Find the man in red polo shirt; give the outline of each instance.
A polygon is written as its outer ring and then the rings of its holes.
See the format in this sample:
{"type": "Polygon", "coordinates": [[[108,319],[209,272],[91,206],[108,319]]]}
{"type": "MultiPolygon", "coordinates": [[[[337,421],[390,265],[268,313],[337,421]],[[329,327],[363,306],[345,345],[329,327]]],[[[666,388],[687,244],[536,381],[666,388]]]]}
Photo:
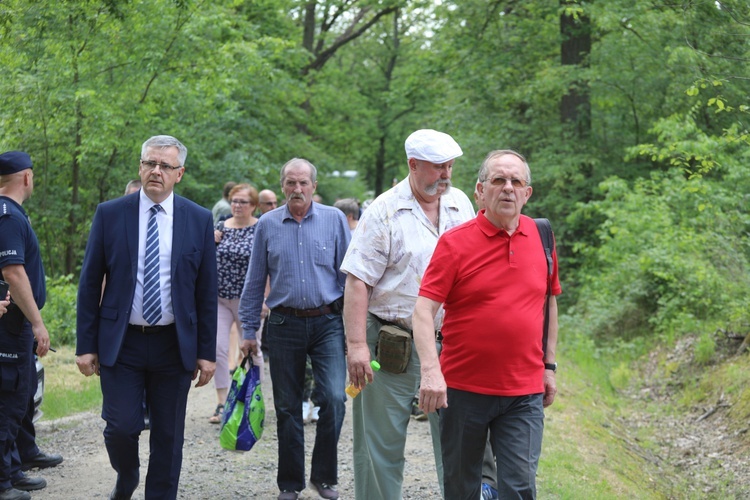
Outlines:
{"type": "Polygon", "coordinates": [[[441,409],[441,440],[445,473],[445,496],[446,500],[480,498],[482,459],[488,430],[497,461],[498,491],[500,498],[536,497],[535,476],[541,450],[544,413],[542,408],[551,405],[556,394],[555,357],[558,330],[556,296],[561,293],[554,253],[549,310],[549,331],[545,355],[542,345],[542,337],[548,274],[544,250],[535,222],[520,212],[532,194],[530,170],[523,156],[511,150],[491,151],[480,168],[477,191],[485,206],[475,219],[453,229],[441,236],[423,279],[413,317],[415,343],[422,363],[420,405],[425,413],[441,409]],[[434,329],[433,318],[440,304],[444,304],[443,349],[439,360],[432,340],[434,329]]]}

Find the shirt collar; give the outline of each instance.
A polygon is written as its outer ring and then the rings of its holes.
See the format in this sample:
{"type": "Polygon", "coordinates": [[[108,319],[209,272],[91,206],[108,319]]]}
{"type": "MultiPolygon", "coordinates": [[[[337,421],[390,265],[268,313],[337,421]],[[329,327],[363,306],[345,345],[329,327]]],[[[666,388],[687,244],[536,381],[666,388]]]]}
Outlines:
{"type": "MultiPolygon", "coordinates": [[[[285,203],[283,207],[283,212],[282,221],[289,219],[292,219],[296,221],[292,215],[288,207],[288,203],[285,203]]],[[[310,206],[303,219],[305,219],[317,213],[318,209],[316,207],[317,203],[313,201],[310,206]]]]}
{"type": "MultiPolygon", "coordinates": [[[[477,223],[480,229],[486,236],[491,237],[503,233],[507,236],[507,232],[503,229],[498,228],[487,219],[485,215],[486,209],[481,209],[476,217],[477,223]]],[[[529,235],[531,220],[529,217],[520,214],[519,219],[519,223],[518,227],[514,233],[519,233],[525,235],[529,235]]]]}
{"type": "MultiPolygon", "coordinates": [[[[418,202],[411,188],[409,181],[409,176],[408,176],[396,185],[393,189],[396,190],[398,202],[397,209],[413,209],[418,202]]],[[[450,191],[440,196],[440,206],[441,210],[444,208],[458,210],[458,206],[456,197],[452,196],[450,191]]],[[[452,185],[451,190],[455,189],[452,185]]]]}
{"type": "MultiPolygon", "coordinates": [[[[28,218],[28,216],[21,204],[18,203],[13,199],[7,196],[3,196],[3,202],[4,204],[7,200],[8,201],[18,209],[22,214],[28,218]]],[[[0,214],[4,211],[0,210],[0,214]]]]}
{"type": "MultiPolygon", "coordinates": [[[[162,202],[158,203],[162,208],[165,214],[170,215],[174,215],[174,191],[162,202]]],[[[151,207],[157,204],[150,199],[144,192],[142,188],[139,195],[140,205],[143,213],[147,213],[150,211],[151,207]]]]}

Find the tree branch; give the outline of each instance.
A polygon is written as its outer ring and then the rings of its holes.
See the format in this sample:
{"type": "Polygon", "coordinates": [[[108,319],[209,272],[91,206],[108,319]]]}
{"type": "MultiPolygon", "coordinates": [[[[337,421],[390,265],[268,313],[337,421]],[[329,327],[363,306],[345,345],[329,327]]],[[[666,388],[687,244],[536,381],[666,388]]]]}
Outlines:
{"type": "Polygon", "coordinates": [[[305,66],[302,70],[302,76],[306,75],[314,70],[316,71],[321,69],[331,57],[335,54],[338,49],[361,36],[364,32],[377,22],[380,18],[397,10],[397,6],[392,6],[377,13],[368,21],[354,31],[354,26],[362,19],[358,16],[342,35],[328,48],[320,52],[311,63],[305,66]]]}

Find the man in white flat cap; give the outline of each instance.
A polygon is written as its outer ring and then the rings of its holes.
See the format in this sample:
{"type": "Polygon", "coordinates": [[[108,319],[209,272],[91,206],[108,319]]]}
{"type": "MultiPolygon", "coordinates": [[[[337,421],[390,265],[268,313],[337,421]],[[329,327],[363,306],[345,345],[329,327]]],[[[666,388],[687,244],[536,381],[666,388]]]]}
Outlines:
{"type": "MultiPolygon", "coordinates": [[[[358,500],[401,499],[404,463],[404,451],[413,398],[420,385],[420,363],[411,338],[411,318],[423,274],[430,260],[440,235],[474,217],[473,205],[465,194],[450,184],[454,160],[463,153],[452,136],[434,130],[417,130],[406,139],[405,146],[409,170],[408,177],[380,196],[364,211],[341,266],[347,277],[345,289],[344,320],[347,342],[347,362],[350,382],[364,390],[353,401],[355,495],[358,500]],[[403,343],[381,331],[383,325],[395,326],[408,333],[403,343]],[[374,376],[369,363],[374,358],[381,362],[381,370],[374,376]]],[[[437,474],[435,480],[443,490],[442,464],[437,413],[429,414],[437,474]]],[[[442,309],[436,317],[437,332],[442,318],[442,309]]]]}

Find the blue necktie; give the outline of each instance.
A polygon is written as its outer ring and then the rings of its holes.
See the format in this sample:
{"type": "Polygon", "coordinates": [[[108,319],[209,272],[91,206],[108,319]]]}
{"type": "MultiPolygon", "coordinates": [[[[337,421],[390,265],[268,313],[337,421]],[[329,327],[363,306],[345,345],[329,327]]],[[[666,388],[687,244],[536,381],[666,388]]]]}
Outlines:
{"type": "Polygon", "coordinates": [[[143,317],[149,325],[154,325],[161,319],[162,315],[160,291],[159,258],[159,238],[157,220],[157,214],[161,209],[161,205],[154,205],[150,210],[151,213],[148,221],[144,273],[143,304],[143,317]]]}

